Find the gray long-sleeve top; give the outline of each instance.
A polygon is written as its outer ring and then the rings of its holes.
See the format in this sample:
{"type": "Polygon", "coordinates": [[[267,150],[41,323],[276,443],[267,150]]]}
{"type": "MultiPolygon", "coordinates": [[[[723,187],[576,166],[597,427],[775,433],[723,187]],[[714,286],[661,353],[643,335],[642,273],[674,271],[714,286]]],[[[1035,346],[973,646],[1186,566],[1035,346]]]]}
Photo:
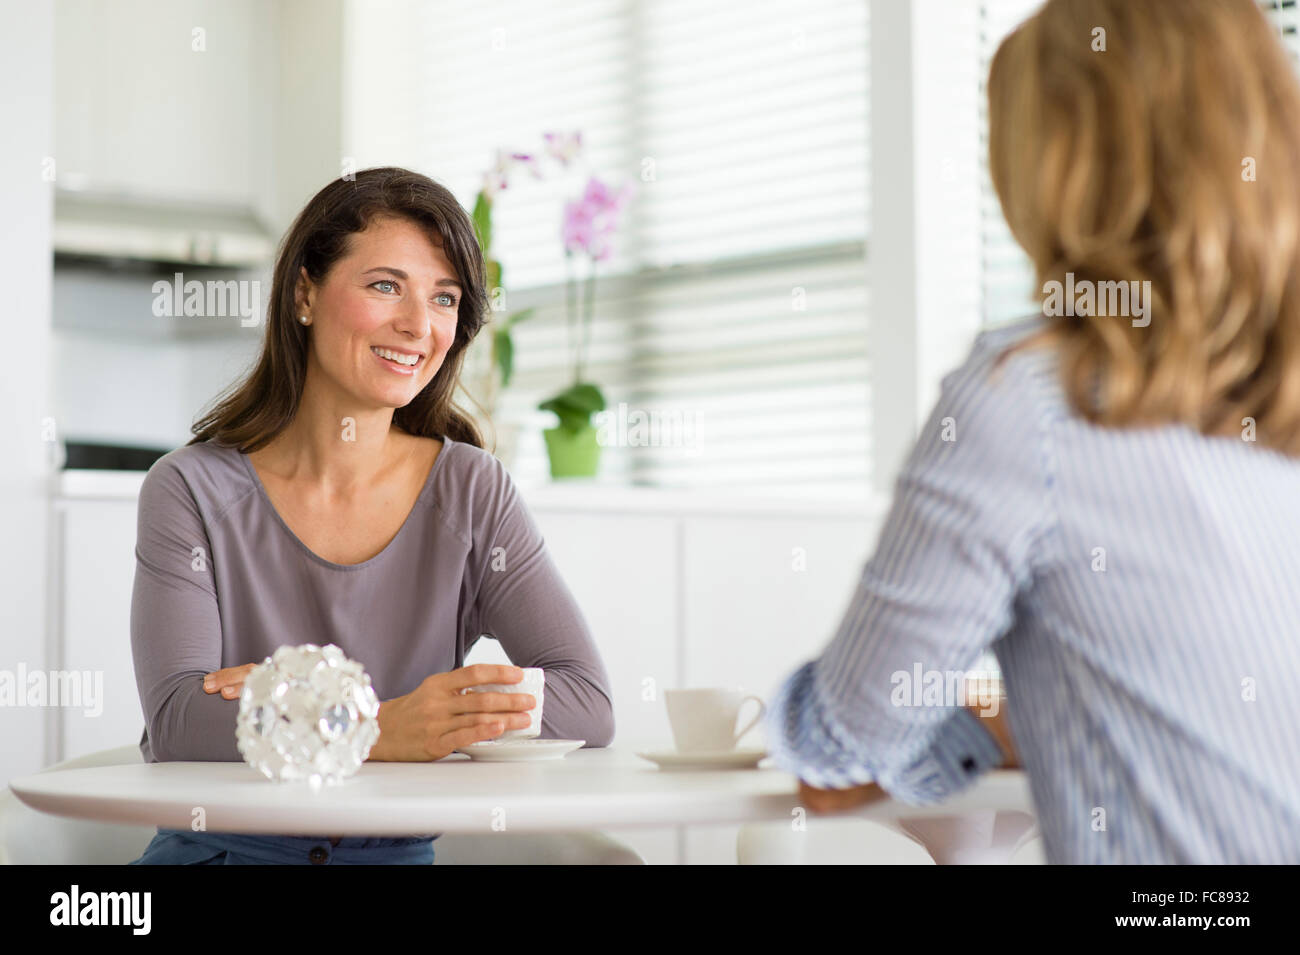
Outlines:
{"type": "Polygon", "coordinates": [[[296,537],[275,510],[245,454],[210,441],[179,448],[159,459],[146,475],[140,493],[131,628],[134,667],[146,724],[140,745],[145,762],[176,760],[239,761],[234,730],[239,703],[202,690],[202,676],[220,668],[261,662],[281,645],[334,644],[363,665],[381,702],[412,692],[426,676],[464,666],[464,657],[481,634],[496,638],[514,664],[547,671],[541,737],[584,739],[587,746],[608,746],[614,732],[610,681],[587,624],[504,466],[485,450],[446,438],[406,523],[380,554],[356,566],[335,564],[317,556],[296,537]]]}

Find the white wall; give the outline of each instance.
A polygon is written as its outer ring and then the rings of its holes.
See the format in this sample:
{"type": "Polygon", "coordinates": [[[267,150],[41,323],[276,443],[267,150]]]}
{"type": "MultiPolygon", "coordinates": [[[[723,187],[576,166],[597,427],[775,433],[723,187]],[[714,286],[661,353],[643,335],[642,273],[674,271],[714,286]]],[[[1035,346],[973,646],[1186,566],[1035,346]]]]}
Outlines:
{"type": "MultiPolygon", "coordinates": [[[[50,444],[42,439],[43,418],[52,417],[50,371],[52,182],[42,179],[42,163],[53,154],[53,12],[47,4],[0,0],[0,90],[0,125],[5,131],[5,147],[0,151],[0,275],[5,293],[6,326],[10,334],[5,373],[0,376],[0,417],[5,438],[0,456],[0,527],[4,527],[4,545],[0,550],[0,669],[13,672],[20,661],[28,667],[49,667],[52,662],[45,643],[46,513],[45,481],[50,444]]],[[[48,710],[19,707],[0,709],[0,736],[4,741],[4,777],[34,771],[44,763],[48,710]]]]}
{"type": "MultiPolygon", "coordinates": [[[[276,242],[309,197],[340,173],[343,0],[181,0],[160,5],[154,0],[124,0],[109,7],[94,0],[59,0],[55,4],[54,72],[63,84],[52,107],[64,185],[77,181],[85,188],[248,204],[264,216],[276,242]],[[191,29],[206,30],[206,52],[191,51],[191,29]],[[149,70],[122,66],[147,60],[149,70]],[[162,123],[151,141],[149,123],[162,123]],[[177,142],[164,148],[162,136],[177,142]]],[[[151,316],[152,280],[172,275],[60,267],[54,281],[55,406],[64,438],[172,447],[188,442],[193,417],[248,368],[259,346],[264,327],[241,328],[236,318],[191,320],[229,324],[226,329],[177,327],[184,323],[151,316]]],[[[205,274],[201,278],[258,279],[261,283],[259,322],[264,319],[271,288],[270,266],[260,272],[205,274]]]]}
{"type": "MultiPolygon", "coordinates": [[[[274,21],[278,36],[274,114],[274,168],[275,198],[272,224],[278,234],[284,231],[306,202],[325,185],[342,174],[341,119],[343,52],[343,0],[283,0],[275,6],[274,21]]],[[[400,23],[387,23],[396,36],[400,36],[400,23]]]]}

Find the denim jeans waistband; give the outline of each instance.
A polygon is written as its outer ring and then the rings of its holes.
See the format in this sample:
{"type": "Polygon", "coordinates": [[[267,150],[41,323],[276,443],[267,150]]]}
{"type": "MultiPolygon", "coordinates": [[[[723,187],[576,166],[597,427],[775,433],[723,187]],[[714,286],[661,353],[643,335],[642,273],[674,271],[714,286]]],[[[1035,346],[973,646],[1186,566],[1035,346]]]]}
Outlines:
{"type": "Polygon", "coordinates": [[[288,836],[268,834],[251,834],[158,828],[160,834],[174,834],[193,842],[231,850],[243,855],[273,863],[283,861],[286,853],[307,855],[313,848],[322,847],[338,862],[364,863],[373,850],[382,849],[386,857],[401,856],[405,850],[414,858],[426,852],[430,842],[438,836],[377,837],[355,836],[343,837],[337,846],[331,844],[329,836],[288,836]]]}

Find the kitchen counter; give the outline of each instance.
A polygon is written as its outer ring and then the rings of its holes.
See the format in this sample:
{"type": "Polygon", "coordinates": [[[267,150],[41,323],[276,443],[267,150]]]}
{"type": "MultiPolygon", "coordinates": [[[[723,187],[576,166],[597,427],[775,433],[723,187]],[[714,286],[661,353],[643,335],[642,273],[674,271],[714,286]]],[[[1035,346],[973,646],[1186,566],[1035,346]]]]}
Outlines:
{"type": "MultiPolygon", "coordinates": [[[[746,495],[727,491],[637,487],[604,482],[597,479],[576,479],[532,485],[519,484],[520,491],[529,507],[554,512],[602,513],[609,512],[731,517],[750,515],[836,520],[851,518],[874,520],[884,514],[888,501],[876,497],[867,503],[848,501],[806,501],[746,495]]],[[[101,500],[135,500],[146,472],[68,469],[59,472],[54,479],[54,497],[64,499],[101,500]]]]}

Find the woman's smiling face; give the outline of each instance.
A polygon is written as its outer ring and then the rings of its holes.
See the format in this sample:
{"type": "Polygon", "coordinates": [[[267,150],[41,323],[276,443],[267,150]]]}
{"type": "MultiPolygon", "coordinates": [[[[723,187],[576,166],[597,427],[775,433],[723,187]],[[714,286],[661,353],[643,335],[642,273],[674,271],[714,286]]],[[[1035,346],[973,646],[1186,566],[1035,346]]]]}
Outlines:
{"type": "Polygon", "coordinates": [[[298,314],[310,316],[309,367],[314,364],[327,383],[363,406],[404,407],[432,380],[454,340],[462,289],[451,263],[422,227],[407,219],[383,217],[374,219],[364,231],[350,235],[348,252],[334,263],[321,285],[312,286],[304,274],[299,284],[298,314]]]}

